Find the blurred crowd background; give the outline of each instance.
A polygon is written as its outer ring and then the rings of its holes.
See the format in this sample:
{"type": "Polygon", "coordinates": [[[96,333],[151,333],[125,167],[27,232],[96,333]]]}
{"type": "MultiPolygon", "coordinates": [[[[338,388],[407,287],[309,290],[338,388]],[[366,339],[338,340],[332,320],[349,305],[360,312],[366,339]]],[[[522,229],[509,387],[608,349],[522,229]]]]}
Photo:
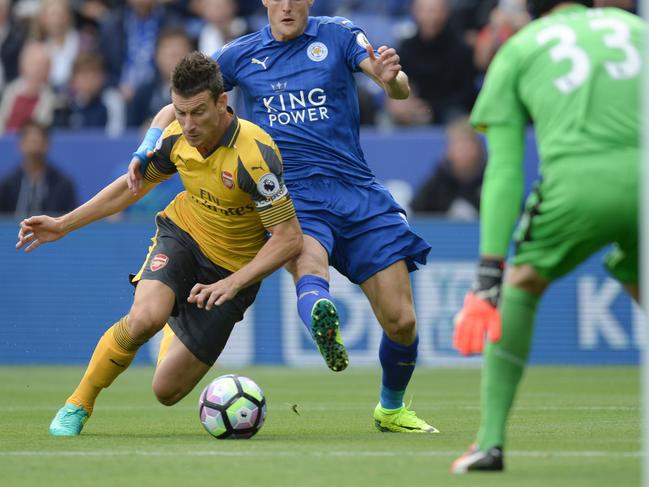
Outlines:
{"type": "MultiPolygon", "coordinates": [[[[14,248],[18,220],[35,214],[61,214],[76,207],[124,172],[151,116],[170,101],[168,82],[173,65],[191,49],[211,54],[229,40],[265,26],[267,16],[260,0],[0,0],[0,242],[0,269],[13,279],[0,295],[3,311],[0,363],[85,363],[102,325],[120,315],[132,292],[124,274],[140,267],[152,230],[152,217],[182,188],[178,177],[170,178],[111,222],[94,226],[24,259],[14,248]],[[66,306],[72,295],[79,298],[74,306],[66,306]],[[59,345],[52,343],[52,329],[56,330],[59,345]]],[[[407,101],[387,101],[380,89],[362,75],[357,76],[362,116],[361,145],[372,171],[409,213],[412,228],[433,246],[429,264],[413,275],[413,295],[420,324],[422,365],[466,363],[451,347],[453,319],[472,280],[478,251],[480,195],[487,155],[483,138],[472,129],[467,118],[492,58],[503,43],[530,20],[524,0],[315,0],[312,15],[343,15],[364,29],[375,48],[383,44],[398,48],[414,94],[407,101]]],[[[558,283],[540,309],[532,363],[638,363],[643,316],[604,273],[598,254],[581,270],[558,283]]],[[[302,333],[302,325],[294,307],[294,286],[288,273],[278,272],[267,278],[254,309],[224,357],[230,364],[321,365],[321,357],[302,333]]],[[[375,364],[380,331],[361,291],[334,271],[332,284],[349,333],[346,340],[355,364],[375,364]]],[[[524,165],[528,190],[536,177],[537,160],[533,132],[528,131],[524,165]]],[[[596,0],[598,4],[635,9],[632,0],[596,0]]],[[[155,362],[156,348],[148,349],[155,362]]]]}
{"type": "MultiPolygon", "coordinates": [[[[55,193],[73,195],[66,181],[58,185],[52,182],[67,178],[46,165],[49,129],[57,131],[91,129],[104,131],[107,137],[117,137],[129,130],[143,129],[158,110],[169,103],[169,77],[174,65],[187,53],[195,49],[210,54],[236,37],[258,30],[266,24],[266,14],[261,0],[0,0],[0,135],[17,134],[22,163],[11,169],[16,162],[0,155],[0,213],[28,214],[33,211],[63,212],[79,202],[69,196],[66,204],[53,206],[43,203],[55,193]]],[[[362,125],[384,129],[411,127],[444,127],[448,142],[444,154],[410,201],[411,209],[473,219],[478,213],[480,188],[486,156],[481,143],[466,121],[491,60],[501,45],[531,20],[524,0],[315,0],[311,15],[345,16],[364,29],[375,48],[386,45],[397,48],[404,71],[409,75],[413,95],[402,101],[387,100],[381,89],[363,75],[357,76],[362,125]]],[[[599,6],[615,6],[635,11],[634,0],[595,0],[599,6]]]]}

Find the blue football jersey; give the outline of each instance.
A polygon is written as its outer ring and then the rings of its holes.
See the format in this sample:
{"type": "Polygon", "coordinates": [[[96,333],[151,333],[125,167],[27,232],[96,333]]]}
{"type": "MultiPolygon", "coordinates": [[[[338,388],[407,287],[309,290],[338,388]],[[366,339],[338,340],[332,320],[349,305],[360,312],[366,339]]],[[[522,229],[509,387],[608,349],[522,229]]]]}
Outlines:
{"type": "Polygon", "coordinates": [[[212,57],[220,64],[226,91],[238,85],[245,104],[245,118],[260,126],[272,136],[280,149],[283,158],[286,183],[314,175],[341,177],[357,184],[369,184],[375,179],[365,160],[359,141],[359,105],[353,73],[360,71],[359,63],[368,56],[365,47],[368,42],[363,32],[350,21],[341,17],[310,17],[305,31],[301,36],[286,42],[275,41],[268,26],[257,32],[234,40],[215,53],[212,57]]]}

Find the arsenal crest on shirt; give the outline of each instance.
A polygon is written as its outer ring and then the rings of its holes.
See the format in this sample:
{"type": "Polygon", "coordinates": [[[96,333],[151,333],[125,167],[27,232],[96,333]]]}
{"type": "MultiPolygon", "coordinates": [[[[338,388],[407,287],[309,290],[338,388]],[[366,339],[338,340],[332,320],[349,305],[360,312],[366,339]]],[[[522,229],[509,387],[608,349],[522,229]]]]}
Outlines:
{"type": "Polygon", "coordinates": [[[154,256],[151,260],[150,265],[150,269],[154,272],[162,268],[167,264],[169,260],[168,256],[164,254],[159,253],[154,256]]]}
{"type": "Polygon", "coordinates": [[[221,174],[222,181],[225,186],[229,189],[233,189],[234,185],[234,181],[233,176],[230,172],[226,171],[222,171],[221,174]]]}

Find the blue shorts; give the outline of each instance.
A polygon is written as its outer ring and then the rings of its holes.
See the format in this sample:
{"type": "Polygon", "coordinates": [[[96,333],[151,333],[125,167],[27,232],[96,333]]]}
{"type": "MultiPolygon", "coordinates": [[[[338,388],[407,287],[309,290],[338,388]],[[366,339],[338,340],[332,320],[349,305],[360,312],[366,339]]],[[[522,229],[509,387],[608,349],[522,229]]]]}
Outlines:
{"type": "Polygon", "coordinates": [[[401,260],[405,261],[410,272],[417,269],[416,263],[425,264],[427,256],[431,249],[430,245],[412,231],[407,223],[405,212],[384,187],[376,182],[368,186],[359,186],[325,176],[316,176],[297,181],[286,181],[303,232],[317,240],[328,252],[330,264],[355,284],[361,284],[380,271],[401,260]]]}

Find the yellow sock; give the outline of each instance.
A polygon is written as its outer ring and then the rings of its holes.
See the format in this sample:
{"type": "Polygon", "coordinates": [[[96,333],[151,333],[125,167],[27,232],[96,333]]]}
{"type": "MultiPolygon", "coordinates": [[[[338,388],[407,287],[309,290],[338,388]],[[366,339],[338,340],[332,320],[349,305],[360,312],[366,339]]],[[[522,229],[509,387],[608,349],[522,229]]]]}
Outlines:
{"type": "Polygon", "coordinates": [[[91,358],[85,373],[81,381],[66,403],[71,403],[84,408],[89,415],[91,414],[97,397],[102,388],[110,386],[117,376],[121,373],[130,365],[142,343],[136,341],[129,335],[126,324],[127,317],[124,317],[107,330],[99,341],[91,358]]]}
{"type": "Polygon", "coordinates": [[[160,347],[159,352],[157,359],[157,365],[159,365],[167,354],[170,345],[172,340],[175,336],[175,335],[169,324],[165,324],[163,330],[163,337],[160,343],[160,347]]]}

